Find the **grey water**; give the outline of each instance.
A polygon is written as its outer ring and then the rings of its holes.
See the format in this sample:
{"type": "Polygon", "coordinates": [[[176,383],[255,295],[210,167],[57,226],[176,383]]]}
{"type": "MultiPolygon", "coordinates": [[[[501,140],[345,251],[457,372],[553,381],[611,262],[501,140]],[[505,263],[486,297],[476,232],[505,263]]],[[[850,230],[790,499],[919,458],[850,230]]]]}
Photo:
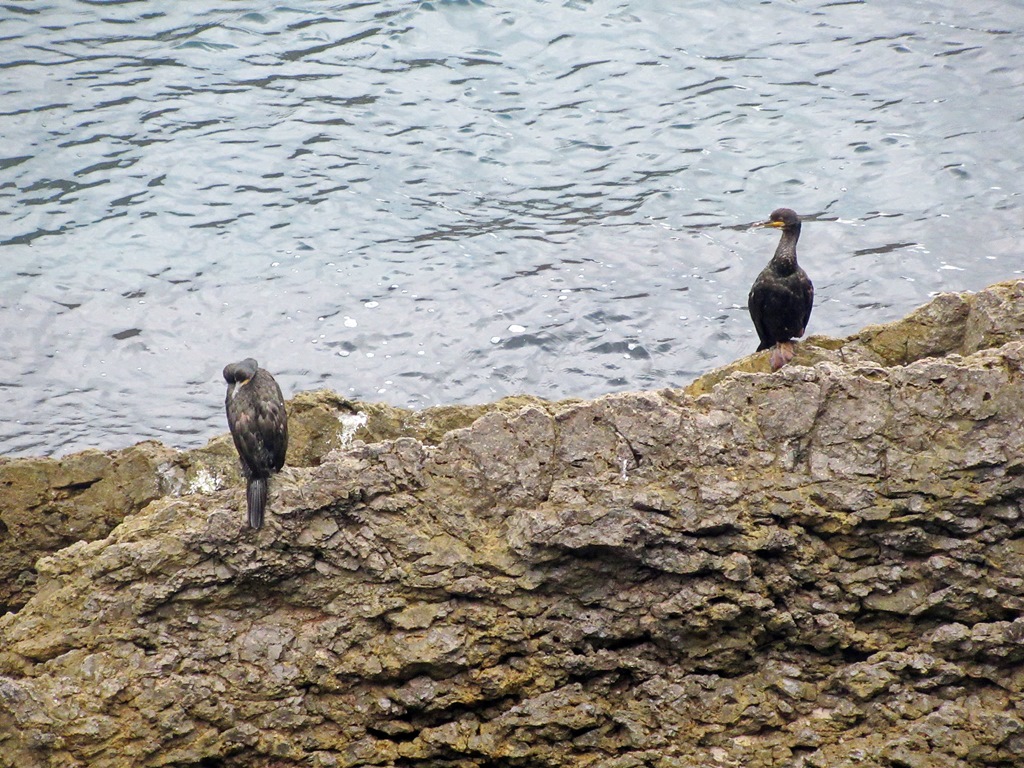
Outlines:
{"type": "Polygon", "coordinates": [[[972,290],[1021,275],[1024,220],[1024,4],[1017,0],[819,1],[522,0],[512,3],[477,0],[259,3],[248,0],[147,3],[122,0],[10,0],[0,13],[0,455],[59,455],[88,447],[113,448],[152,438],[184,449],[224,432],[222,367],[251,355],[276,376],[286,394],[326,387],[352,398],[409,407],[484,402],[521,392],[553,399],[674,386],[755,350],[756,340],[746,309],[747,289],[775,248],[778,233],[749,226],[785,204],[805,217],[799,252],[817,291],[809,332],[838,335],[902,316],[940,291],[972,290]]]}

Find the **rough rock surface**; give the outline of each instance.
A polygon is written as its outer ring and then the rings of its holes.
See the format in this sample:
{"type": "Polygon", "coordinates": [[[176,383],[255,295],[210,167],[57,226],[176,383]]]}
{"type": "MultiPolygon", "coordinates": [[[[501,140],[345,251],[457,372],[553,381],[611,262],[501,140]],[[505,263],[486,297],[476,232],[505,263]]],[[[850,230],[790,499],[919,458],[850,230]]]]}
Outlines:
{"type": "Polygon", "coordinates": [[[224,437],[185,455],[149,443],[109,455],[86,453],[56,462],[13,461],[0,466],[4,546],[22,559],[0,562],[21,584],[7,587],[11,612],[0,618],[0,766],[516,766],[620,768],[701,766],[920,767],[1024,765],[1024,306],[1024,281],[970,296],[942,297],[899,323],[866,330],[847,341],[804,343],[796,362],[776,374],[718,371],[689,389],[608,396],[592,402],[507,401],[498,406],[417,414],[351,404],[325,393],[296,398],[289,404],[298,429],[292,464],[273,484],[266,526],[256,533],[244,526],[244,496],[224,437]],[[119,489],[120,506],[86,503],[102,482],[119,489]],[[41,474],[31,493],[25,466],[41,474]],[[27,567],[32,552],[52,552],[27,567]]]}

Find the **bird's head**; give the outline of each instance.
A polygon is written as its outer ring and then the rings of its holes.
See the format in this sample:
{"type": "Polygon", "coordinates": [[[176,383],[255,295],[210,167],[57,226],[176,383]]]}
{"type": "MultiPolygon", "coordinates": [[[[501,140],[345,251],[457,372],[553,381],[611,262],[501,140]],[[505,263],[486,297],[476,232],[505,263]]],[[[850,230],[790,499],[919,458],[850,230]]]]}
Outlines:
{"type": "Polygon", "coordinates": [[[769,219],[761,224],[762,227],[775,228],[779,228],[785,231],[799,231],[800,227],[800,218],[792,209],[786,208],[778,208],[771,213],[769,219]]]}
{"type": "Polygon", "coordinates": [[[247,383],[255,374],[258,368],[258,364],[256,360],[252,358],[248,358],[240,362],[229,364],[224,368],[223,373],[224,378],[228,384],[236,384],[241,385],[247,383]]]}

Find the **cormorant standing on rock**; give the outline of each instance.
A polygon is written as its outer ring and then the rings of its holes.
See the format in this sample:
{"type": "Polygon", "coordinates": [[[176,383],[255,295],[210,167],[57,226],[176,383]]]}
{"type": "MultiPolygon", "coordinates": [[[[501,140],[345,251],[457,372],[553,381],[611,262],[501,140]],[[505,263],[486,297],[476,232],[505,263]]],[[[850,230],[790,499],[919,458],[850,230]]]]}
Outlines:
{"type": "Polygon", "coordinates": [[[789,208],[779,208],[771,213],[769,220],[758,226],[782,229],[782,236],[772,259],[755,280],[748,297],[748,308],[760,340],[757,352],[771,347],[770,362],[772,371],[777,371],[794,357],[793,339],[803,336],[813,307],[813,284],[797,262],[796,245],[800,234],[801,223],[797,214],[789,208]]]}
{"type": "Polygon", "coordinates": [[[272,375],[259,367],[256,359],[248,358],[240,362],[229,364],[224,368],[223,375],[228,385],[225,404],[229,426],[247,483],[248,524],[255,530],[262,526],[268,491],[268,478],[284,466],[288,437],[288,423],[282,392],[272,375]]]}

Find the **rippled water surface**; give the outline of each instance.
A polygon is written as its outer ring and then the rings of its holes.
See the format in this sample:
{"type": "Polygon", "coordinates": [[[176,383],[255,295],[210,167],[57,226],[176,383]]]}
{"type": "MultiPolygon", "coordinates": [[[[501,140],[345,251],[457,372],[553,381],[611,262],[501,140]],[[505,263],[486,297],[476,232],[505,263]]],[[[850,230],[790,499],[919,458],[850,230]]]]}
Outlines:
{"type": "Polygon", "coordinates": [[[489,400],[521,391],[554,398],[680,385],[757,347],[745,304],[748,287],[775,247],[777,234],[748,227],[782,204],[806,217],[799,253],[818,290],[810,332],[840,335],[902,315],[938,291],[974,289],[1021,274],[1024,215],[1024,5],[1016,0],[880,2],[470,2],[255,3],[17,2],[0,7],[0,388],[4,401],[0,453],[59,454],[83,448],[124,446],[149,437],[186,448],[224,431],[222,365],[252,355],[277,376],[286,394],[325,386],[355,398],[412,407],[489,400]]]}

